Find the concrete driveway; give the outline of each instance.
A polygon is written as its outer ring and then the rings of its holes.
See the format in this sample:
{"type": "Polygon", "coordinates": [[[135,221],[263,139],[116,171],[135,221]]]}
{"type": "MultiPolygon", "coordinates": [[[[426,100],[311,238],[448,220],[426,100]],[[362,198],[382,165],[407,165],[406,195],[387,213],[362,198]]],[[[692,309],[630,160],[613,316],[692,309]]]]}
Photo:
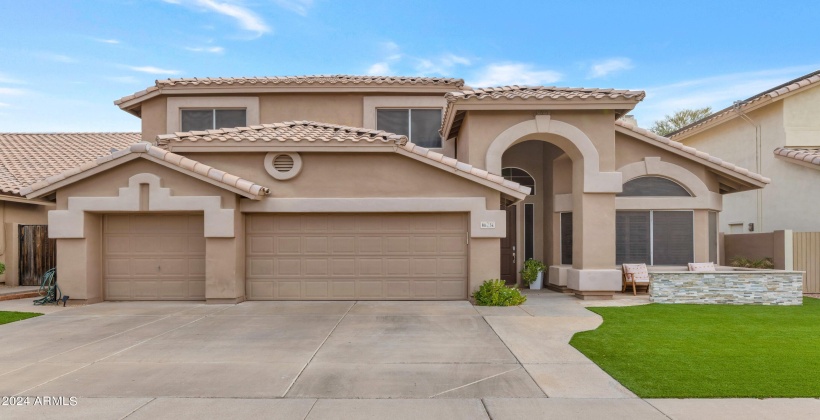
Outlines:
{"type": "MultiPolygon", "coordinates": [[[[259,417],[296,419],[351,418],[446,418],[451,419],[548,417],[667,418],[655,404],[640,400],[566,343],[576,331],[596,328],[602,321],[575,299],[555,293],[531,294],[525,306],[509,308],[477,308],[465,302],[247,302],[237,305],[212,305],[172,302],[110,302],[58,311],[40,317],[0,326],[0,395],[77,397],[77,406],[0,406],[1,418],[144,418],[259,417]]],[[[684,414],[693,410],[674,405],[684,414]]],[[[624,300],[620,304],[643,303],[624,300]]]]}

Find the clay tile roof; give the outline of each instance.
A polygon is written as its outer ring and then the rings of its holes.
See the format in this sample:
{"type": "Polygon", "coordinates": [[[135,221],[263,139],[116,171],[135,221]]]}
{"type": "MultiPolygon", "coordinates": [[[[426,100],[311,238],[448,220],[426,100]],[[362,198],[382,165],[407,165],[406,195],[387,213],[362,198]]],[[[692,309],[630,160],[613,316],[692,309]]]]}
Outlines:
{"type": "Polygon", "coordinates": [[[820,170],[820,149],[816,148],[790,148],[782,147],[774,150],[773,152],[775,156],[792,160],[796,163],[800,163],[806,165],[811,165],[816,166],[816,169],[820,170]]]}
{"type": "Polygon", "coordinates": [[[307,144],[322,144],[387,143],[397,146],[394,151],[435,166],[444,165],[457,174],[469,178],[477,178],[523,194],[529,194],[530,188],[504,179],[472,166],[409,142],[406,136],[371,129],[336,125],[310,121],[296,121],[245,127],[210,130],[203,132],[185,132],[157,136],[156,145],[165,149],[173,142],[219,142],[229,144],[243,142],[303,142],[307,144]]]}
{"type": "Polygon", "coordinates": [[[645,98],[645,92],[641,91],[589,88],[577,88],[546,86],[502,86],[450,92],[444,95],[448,102],[453,102],[461,100],[475,99],[479,100],[516,99],[563,100],[578,99],[587,100],[610,99],[633,99],[637,102],[645,98]]]}
{"type": "Polygon", "coordinates": [[[408,137],[378,130],[322,123],[310,121],[294,121],[271,124],[264,124],[248,127],[228,128],[204,131],[182,132],[171,134],[159,135],[156,140],[156,144],[161,147],[166,147],[173,142],[214,142],[225,143],[248,142],[294,142],[317,143],[338,143],[342,142],[361,143],[394,143],[400,145],[406,143],[408,137]]]}
{"type": "Polygon", "coordinates": [[[772,181],[768,178],[713,156],[681,143],[656,134],[650,131],[621,120],[616,120],[615,125],[626,129],[650,139],[682,151],[690,155],[691,160],[706,162],[717,165],[724,169],[753,179],[760,182],[768,184],[772,181]]]}
{"type": "Polygon", "coordinates": [[[91,158],[110,154],[111,149],[122,149],[140,140],[140,133],[0,133],[0,193],[20,195],[20,189],[37,181],[75,167],[91,158]]]}
{"type": "Polygon", "coordinates": [[[180,171],[207,177],[215,182],[244,192],[255,197],[266,195],[270,193],[269,189],[212,167],[151,145],[143,142],[130,145],[121,150],[71,168],[63,172],[41,180],[20,190],[20,195],[27,195],[67,179],[81,175],[85,172],[104,164],[133,154],[146,155],[170,165],[176,166],[180,171]]]}
{"type": "MultiPolygon", "coordinates": [[[[820,70],[819,70],[787,82],[765,91],[739,102],[739,110],[743,111],[768,101],[772,101],[783,95],[811,86],[816,86],[820,80],[820,70]]],[[[732,105],[681,128],[678,130],[669,134],[670,138],[681,136],[711,122],[737,113],[738,106],[732,105]]]]}
{"type": "Polygon", "coordinates": [[[193,78],[175,78],[156,81],[154,86],[127,96],[115,101],[116,105],[144,96],[165,87],[217,87],[224,86],[228,87],[249,86],[358,86],[378,85],[389,86],[450,87],[458,89],[463,87],[465,82],[461,79],[440,77],[375,76],[345,75],[309,75],[305,76],[248,77],[193,78]]]}

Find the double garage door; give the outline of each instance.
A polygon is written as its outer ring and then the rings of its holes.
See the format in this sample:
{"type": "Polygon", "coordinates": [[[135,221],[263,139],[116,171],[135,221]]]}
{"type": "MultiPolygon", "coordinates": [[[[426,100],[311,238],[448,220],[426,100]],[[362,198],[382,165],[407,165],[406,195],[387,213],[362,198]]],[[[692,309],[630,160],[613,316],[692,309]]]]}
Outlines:
{"type": "Polygon", "coordinates": [[[442,300],[467,299],[467,216],[459,213],[420,214],[249,214],[246,218],[246,280],[248,300],[442,300]]]}

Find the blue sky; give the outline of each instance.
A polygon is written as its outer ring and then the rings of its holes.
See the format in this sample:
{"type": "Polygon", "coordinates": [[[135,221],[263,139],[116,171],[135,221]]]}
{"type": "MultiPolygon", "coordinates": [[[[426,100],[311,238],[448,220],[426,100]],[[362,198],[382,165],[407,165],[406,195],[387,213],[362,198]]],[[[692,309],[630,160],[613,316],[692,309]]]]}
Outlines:
{"type": "Polygon", "coordinates": [[[0,0],[0,131],[50,132],[55,131],[139,131],[139,120],[115,107],[111,101],[154,84],[154,80],[172,77],[202,77],[325,74],[377,74],[463,77],[471,86],[516,84],[627,88],[647,90],[647,98],[634,112],[642,127],[680,108],[705,106],[722,107],[820,67],[819,10],[811,1],[728,1],[559,1],[293,0],[0,0]]]}

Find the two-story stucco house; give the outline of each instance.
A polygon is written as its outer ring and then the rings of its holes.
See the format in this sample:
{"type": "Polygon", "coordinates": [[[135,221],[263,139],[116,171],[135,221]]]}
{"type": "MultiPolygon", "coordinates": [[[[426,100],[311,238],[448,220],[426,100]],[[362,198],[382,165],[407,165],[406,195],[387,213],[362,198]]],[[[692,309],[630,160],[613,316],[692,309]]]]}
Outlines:
{"type": "Polygon", "coordinates": [[[754,169],[772,179],[772,183],[766,188],[726,196],[721,222],[721,231],[728,233],[768,232],[791,229],[795,231],[814,232],[820,231],[820,144],[820,71],[816,71],[760,93],[704,118],[671,134],[671,138],[698,149],[754,169]]]}
{"type": "Polygon", "coordinates": [[[156,85],[116,101],[117,106],[142,120],[142,141],[35,183],[20,191],[26,198],[53,202],[56,207],[48,213],[49,236],[56,239],[59,283],[64,292],[77,300],[205,300],[212,302],[292,299],[465,300],[485,279],[501,278],[513,284],[526,257],[540,259],[550,265],[550,284],[584,297],[605,297],[621,289],[620,262],[644,262],[655,266],[717,261],[717,221],[724,194],[761,189],[769,179],[697,150],[617,120],[644,99],[643,91],[515,86],[471,90],[459,79],[418,77],[302,76],[282,77],[160,80],[156,85]]]}

